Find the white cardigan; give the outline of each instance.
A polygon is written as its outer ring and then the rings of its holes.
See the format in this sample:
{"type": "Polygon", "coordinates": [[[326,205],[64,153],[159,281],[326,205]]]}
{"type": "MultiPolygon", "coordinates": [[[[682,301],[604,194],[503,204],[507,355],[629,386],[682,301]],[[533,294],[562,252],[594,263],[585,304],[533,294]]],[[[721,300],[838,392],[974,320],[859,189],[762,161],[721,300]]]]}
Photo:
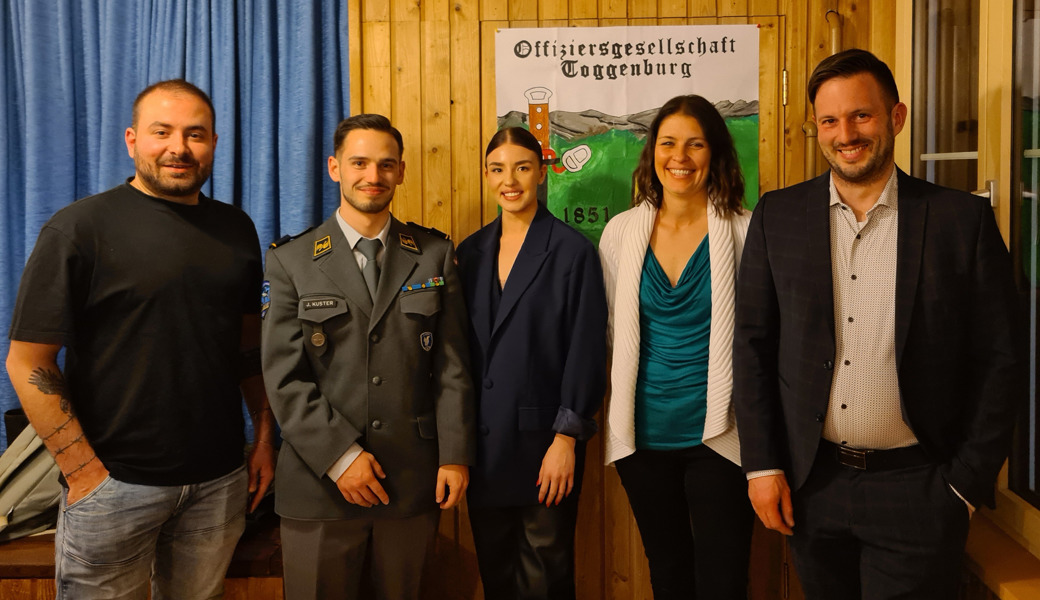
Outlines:
{"type": "MultiPolygon", "coordinates": [[[[606,465],[636,452],[634,406],[640,347],[639,295],[643,264],[658,209],[644,202],[612,218],[605,227],[599,246],[609,310],[608,339],[612,346],[611,393],[608,402],[606,436],[606,465]]],[[[724,457],[740,465],[740,452],[734,414],[730,403],[732,387],[732,348],[734,321],[736,275],[751,214],[746,210],[740,215],[728,218],[720,217],[712,207],[708,209],[708,231],[711,283],[711,326],[709,340],[707,403],[703,442],[724,457]]]]}

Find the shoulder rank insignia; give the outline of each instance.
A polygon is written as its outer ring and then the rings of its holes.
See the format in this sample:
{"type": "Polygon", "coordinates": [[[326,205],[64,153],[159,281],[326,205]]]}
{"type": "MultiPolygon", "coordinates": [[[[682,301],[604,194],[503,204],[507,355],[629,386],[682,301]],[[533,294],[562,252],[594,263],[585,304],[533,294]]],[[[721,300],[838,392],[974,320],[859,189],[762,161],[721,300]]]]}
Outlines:
{"type": "Polygon", "coordinates": [[[444,239],[450,239],[449,235],[434,228],[430,227],[426,227],[418,224],[414,222],[407,222],[407,225],[423,231],[437,237],[444,239]]]}
{"type": "Polygon", "coordinates": [[[404,249],[417,254],[421,254],[421,250],[412,236],[405,234],[401,233],[399,236],[400,246],[404,249]]]}
{"type": "Polygon", "coordinates": [[[332,250],[331,237],[327,235],[322,238],[317,240],[314,242],[313,257],[315,259],[327,253],[332,250]]]}
{"type": "Polygon", "coordinates": [[[310,231],[314,227],[311,227],[297,234],[293,235],[285,235],[270,243],[269,248],[273,249],[283,245],[305,234],[310,231]]]}

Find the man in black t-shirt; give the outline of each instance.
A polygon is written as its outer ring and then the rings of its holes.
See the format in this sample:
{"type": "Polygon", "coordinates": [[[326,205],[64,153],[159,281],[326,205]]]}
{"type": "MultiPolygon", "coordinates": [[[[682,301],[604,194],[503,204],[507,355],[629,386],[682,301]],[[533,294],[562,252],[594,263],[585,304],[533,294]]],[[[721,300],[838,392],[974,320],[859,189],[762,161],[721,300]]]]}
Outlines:
{"type": "Polygon", "coordinates": [[[134,101],[132,126],[126,130],[126,144],[136,172],[125,184],[62,208],[44,226],[24,271],[11,324],[7,370],[29,419],[60,467],[67,487],[56,531],[56,579],[58,598],[148,598],[200,598],[219,597],[228,564],[243,528],[249,493],[254,509],[273,478],[274,423],[259,374],[259,291],[262,273],[257,235],[251,220],[241,210],[203,196],[199,190],[211,173],[216,140],[213,105],[206,94],[185,80],[170,80],[148,86],[134,101]],[[247,467],[243,467],[243,394],[257,431],[247,467]],[[55,361],[62,346],[67,350],[64,375],[55,361]]]}

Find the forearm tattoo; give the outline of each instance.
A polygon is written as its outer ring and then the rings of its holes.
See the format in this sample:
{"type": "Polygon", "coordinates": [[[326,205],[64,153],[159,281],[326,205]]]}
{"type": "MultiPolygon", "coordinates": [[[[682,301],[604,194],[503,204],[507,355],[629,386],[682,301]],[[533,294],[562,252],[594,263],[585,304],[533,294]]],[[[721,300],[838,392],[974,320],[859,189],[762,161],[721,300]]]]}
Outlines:
{"type": "Polygon", "coordinates": [[[88,465],[92,462],[97,459],[97,455],[92,455],[86,462],[82,463],[76,468],[69,472],[64,475],[68,478],[82,470],[88,465]]]}
{"type": "Polygon", "coordinates": [[[74,445],[79,442],[84,438],[82,432],[79,436],[72,440],[67,444],[63,447],[56,450],[55,453],[56,456],[62,454],[74,445]]]}
{"type": "Polygon", "coordinates": [[[38,388],[43,394],[60,396],[60,409],[65,413],[71,415],[71,405],[68,397],[66,383],[62,374],[43,367],[36,367],[27,381],[38,388]]]}
{"type": "MultiPolygon", "coordinates": [[[[40,438],[45,442],[52,438],[63,430],[73,421],[73,417],[71,415],[68,419],[59,425],[49,434],[40,438]]],[[[61,451],[58,452],[60,455],[61,451]]]]}

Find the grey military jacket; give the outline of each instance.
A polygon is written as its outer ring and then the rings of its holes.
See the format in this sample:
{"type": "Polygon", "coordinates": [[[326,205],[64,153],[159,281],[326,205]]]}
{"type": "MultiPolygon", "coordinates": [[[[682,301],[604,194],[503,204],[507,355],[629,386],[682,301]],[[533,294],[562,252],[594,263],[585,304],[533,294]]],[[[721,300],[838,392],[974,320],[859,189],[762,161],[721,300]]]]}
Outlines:
{"type": "Polygon", "coordinates": [[[297,519],[398,518],[436,509],[435,484],[439,465],[475,463],[474,401],[469,373],[465,309],[451,242],[392,218],[374,302],[335,215],[318,227],[267,251],[264,290],[262,354],[265,385],[284,439],[276,470],[276,512],[297,519]],[[355,441],[374,456],[387,475],[382,483],[391,503],[366,509],[347,502],[326,472],[355,441]]]}

